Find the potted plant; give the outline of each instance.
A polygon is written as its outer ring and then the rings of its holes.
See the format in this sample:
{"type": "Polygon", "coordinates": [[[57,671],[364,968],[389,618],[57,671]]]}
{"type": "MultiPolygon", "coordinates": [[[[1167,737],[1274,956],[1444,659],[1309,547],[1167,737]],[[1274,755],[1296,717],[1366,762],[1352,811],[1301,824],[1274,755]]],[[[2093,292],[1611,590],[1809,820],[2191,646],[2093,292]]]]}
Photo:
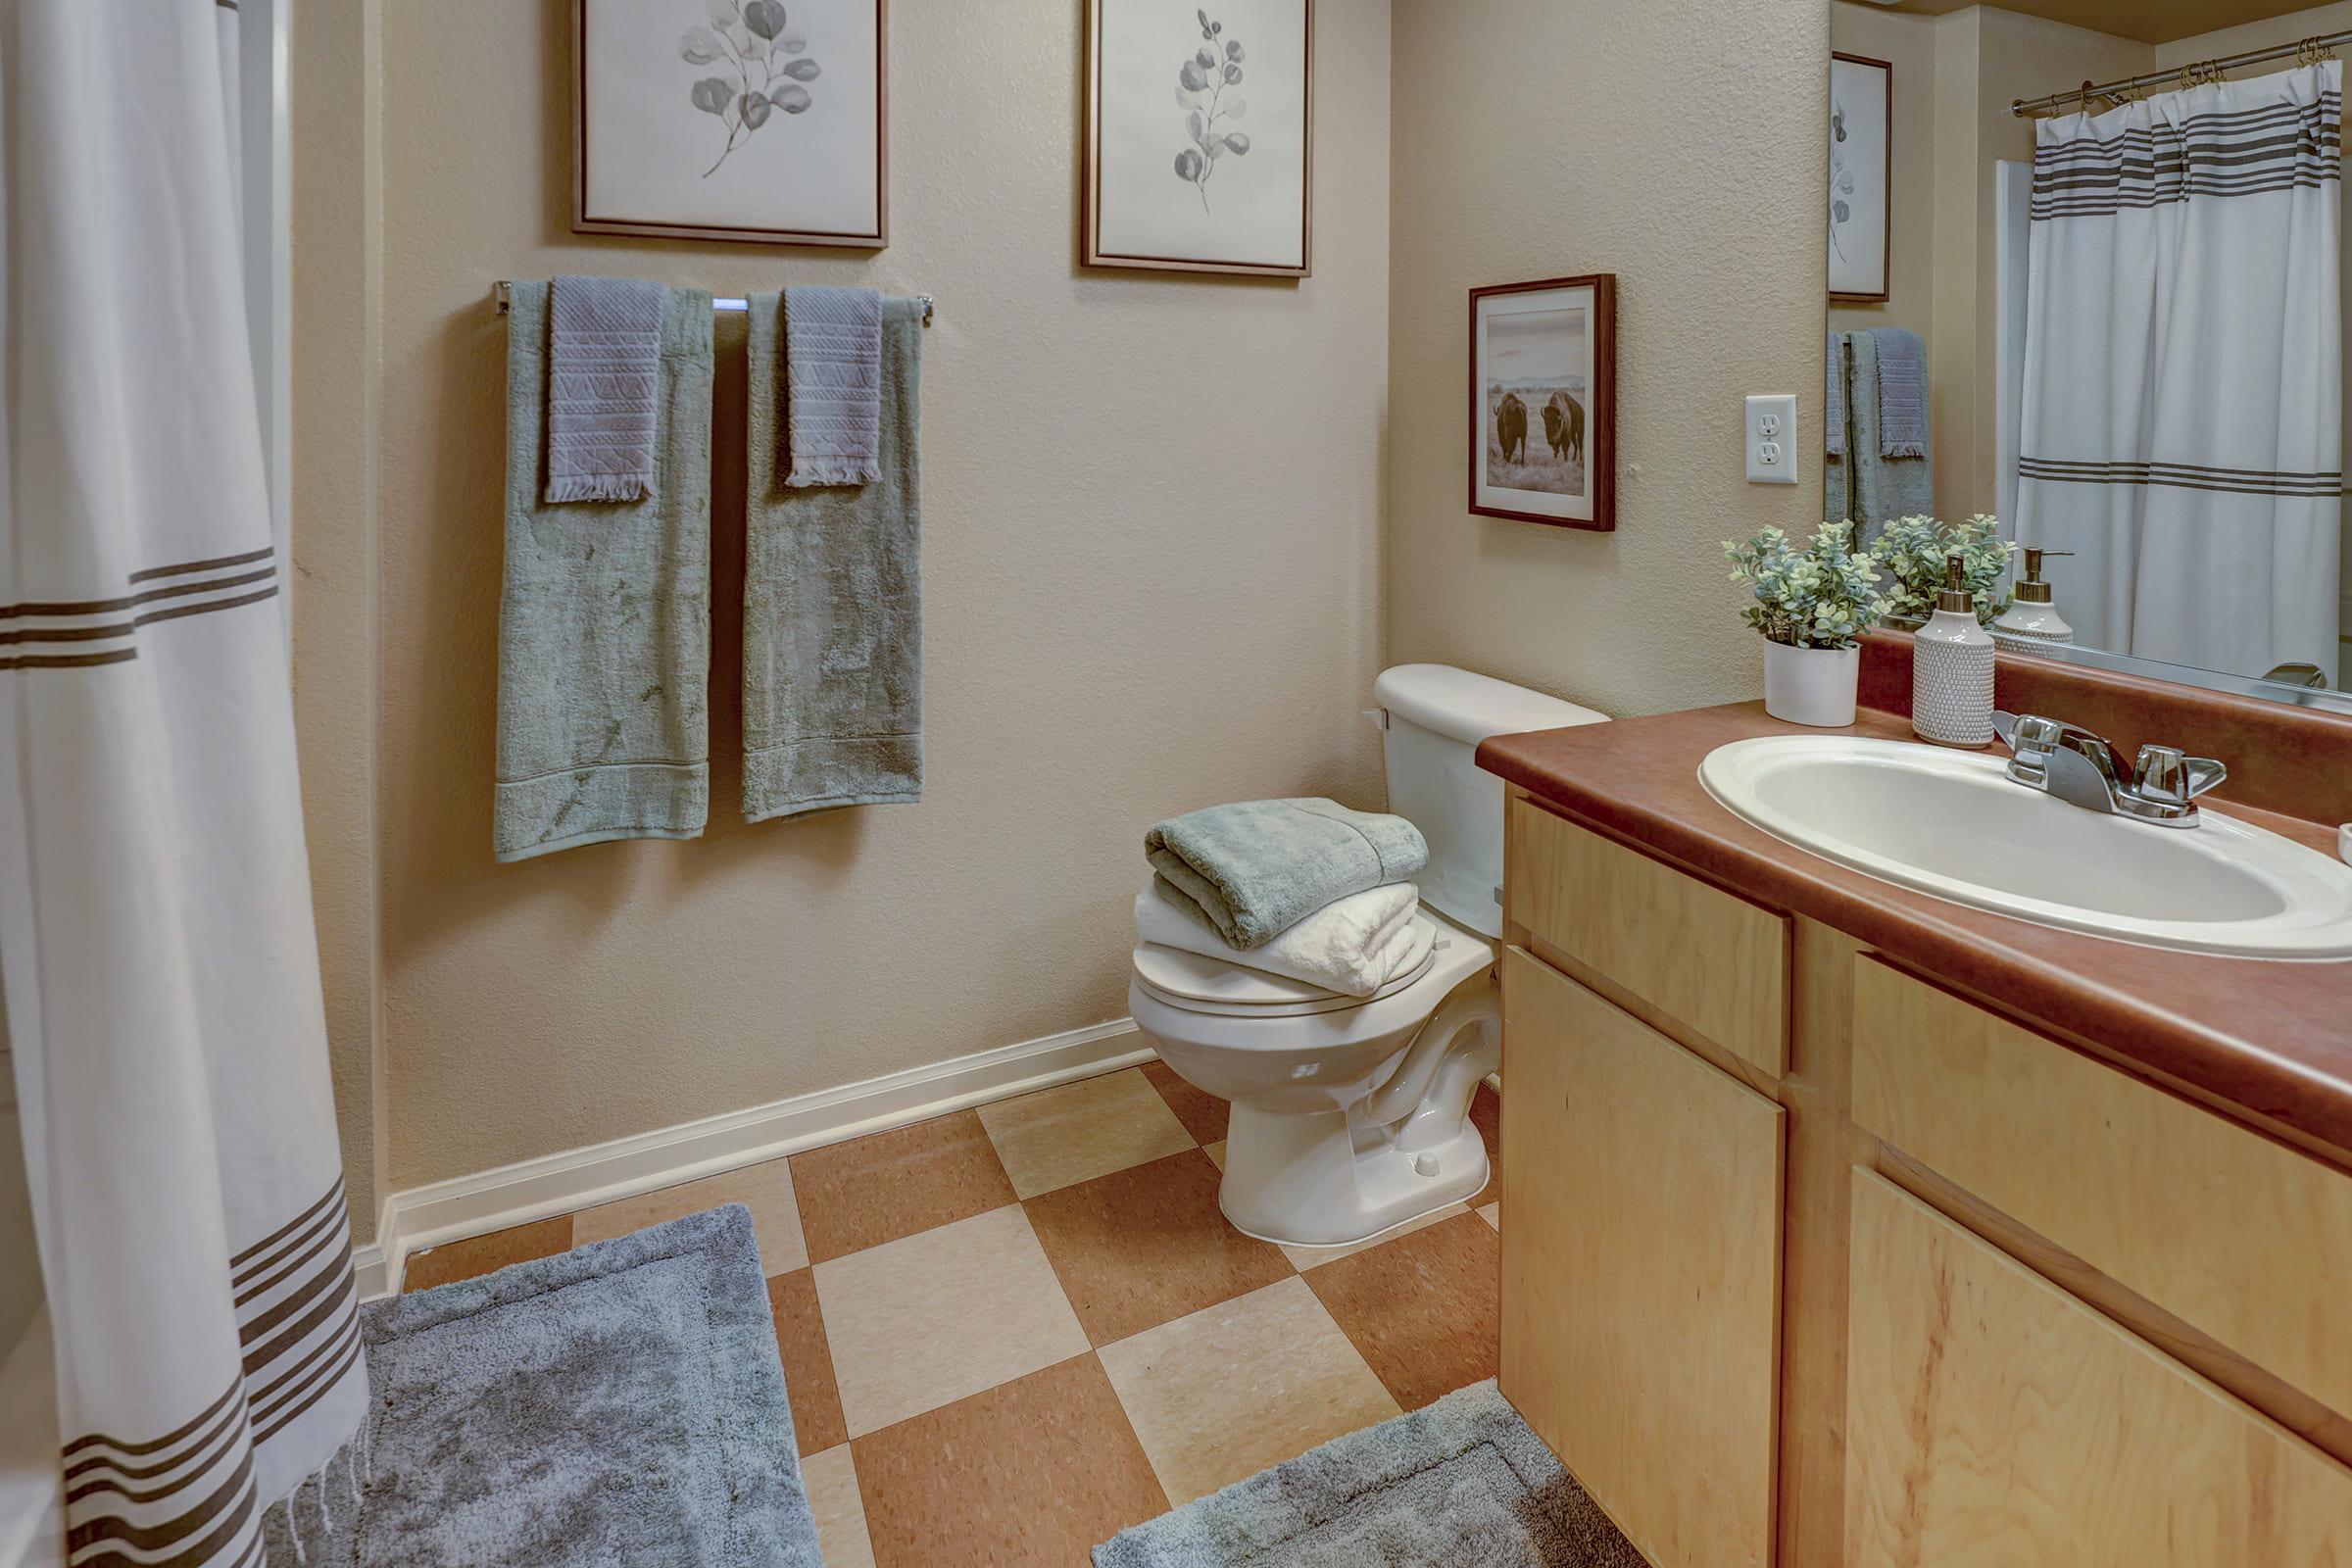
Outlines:
{"type": "Polygon", "coordinates": [[[1725,541],[1725,554],[1734,563],[1730,580],[1748,586],[1752,600],[1742,617],[1765,638],[1766,710],[1784,721],[1821,727],[1841,727],[1854,721],[1859,666],[1859,635],[1880,619],[1886,604],[1870,557],[1851,550],[1852,523],[1823,523],[1806,547],[1798,548],[1781,528],[1766,527],[1742,544],[1725,541]]]}
{"type": "Polygon", "coordinates": [[[1979,622],[1988,628],[2011,605],[2014,591],[2004,586],[2010,557],[2018,547],[1998,537],[1999,520],[1988,514],[1976,514],[1961,524],[1947,525],[1930,515],[1911,515],[1890,520],[1868,553],[1888,577],[1886,621],[1905,630],[1917,630],[1934,612],[1937,593],[1944,587],[1946,558],[1956,554],[1963,560],[1963,585],[1973,594],[1979,622]]]}

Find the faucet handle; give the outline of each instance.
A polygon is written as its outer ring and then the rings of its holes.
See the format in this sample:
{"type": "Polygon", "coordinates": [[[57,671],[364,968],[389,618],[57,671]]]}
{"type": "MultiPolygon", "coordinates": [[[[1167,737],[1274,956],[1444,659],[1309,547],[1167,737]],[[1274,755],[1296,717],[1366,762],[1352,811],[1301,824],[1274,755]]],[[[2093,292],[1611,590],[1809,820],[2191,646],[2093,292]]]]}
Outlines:
{"type": "Polygon", "coordinates": [[[2227,779],[2226,765],[2216,760],[2188,757],[2177,748],[2148,744],[2140,749],[2133,769],[2132,791],[2145,799],[2181,808],[2227,779]]]}
{"type": "Polygon", "coordinates": [[[1996,709],[1991,716],[1996,738],[2020,756],[2050,752],[2061,744],[2069,727],[2059,721],[2032,714],[2017,714],[1996,709]]]}

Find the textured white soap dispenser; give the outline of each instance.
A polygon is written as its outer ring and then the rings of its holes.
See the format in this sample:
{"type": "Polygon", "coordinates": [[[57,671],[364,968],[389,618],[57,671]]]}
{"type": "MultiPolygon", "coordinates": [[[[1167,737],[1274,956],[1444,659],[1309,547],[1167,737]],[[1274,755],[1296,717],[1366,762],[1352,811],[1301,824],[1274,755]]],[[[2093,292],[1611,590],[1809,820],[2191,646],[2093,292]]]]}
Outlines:
{"type": "Polygon", "coordinates": [[[1993,632],[2025,642],[2063,645],[2072,644],[2073,628],[2056,611],[2051,585],[2042,578],[2042,564],[2046,558],[2071,556],[2073,552],[2044,550],[2029,547],[2024,550],[2025,569],[2015,588],[2014,603],[1994,620],[1993,632]]]}
{"type": "Polygon", "coordinates": [[[1992,640],[1977,619],[1973,596],[1963,585],[1964,561],[1956,553],[1946,558],[1946,582],[1930,620],[1914,634],[1913,729],[1922,740],[1957,747],[1983,747],[1993,739],[1994,648],[1992,640]]]}

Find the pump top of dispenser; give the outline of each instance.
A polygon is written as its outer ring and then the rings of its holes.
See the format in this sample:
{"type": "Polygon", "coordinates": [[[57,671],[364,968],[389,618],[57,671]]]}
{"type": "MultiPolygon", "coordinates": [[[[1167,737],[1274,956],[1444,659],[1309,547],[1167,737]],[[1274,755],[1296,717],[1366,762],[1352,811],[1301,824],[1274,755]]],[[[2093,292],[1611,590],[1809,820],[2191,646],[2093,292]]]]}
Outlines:
{"type": "Polygon", "coordinates": [[[1975,609],[1973,596],[1965,587],[1964,559],[1957,553],[1946,555],[1945,587],[1937,594],[1936,611],[1973,615],[1975,609]]]}
{"type": "Polygon", "coordinates": [[[2051,585],[2042,578],[2042,564],[2046,558],[2072,556],[2074,552],[2047,550],[2027,546],[2023,551],[2025,564],[2023,574],[2015,585],[2015,601],[2022,604],[2049,605],[2053,602],[2051,585]]]}

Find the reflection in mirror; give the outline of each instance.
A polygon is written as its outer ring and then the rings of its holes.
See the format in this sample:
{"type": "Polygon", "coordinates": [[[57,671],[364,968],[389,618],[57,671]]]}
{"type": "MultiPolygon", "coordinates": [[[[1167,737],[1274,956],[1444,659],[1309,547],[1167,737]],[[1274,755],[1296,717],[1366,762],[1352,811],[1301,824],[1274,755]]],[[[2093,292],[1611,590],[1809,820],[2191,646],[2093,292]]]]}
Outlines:
{"type": "Polygon", "coordinates": [[[2352,38],[2349,0],[2306,10],[2278,0],[2012,0],[2015,10],[1944,0],[1833,1],[1825,515],[1851,518],[1889,561],[1993,550],[1985,614],[2006,646],[2306,702],[2352,685],[2352,563],[2343,499],[2345,320],[2340,61],[2352,38]],[[1966,522],[1981,513],[1998,518],[1974,539],[1966,522]]]}

